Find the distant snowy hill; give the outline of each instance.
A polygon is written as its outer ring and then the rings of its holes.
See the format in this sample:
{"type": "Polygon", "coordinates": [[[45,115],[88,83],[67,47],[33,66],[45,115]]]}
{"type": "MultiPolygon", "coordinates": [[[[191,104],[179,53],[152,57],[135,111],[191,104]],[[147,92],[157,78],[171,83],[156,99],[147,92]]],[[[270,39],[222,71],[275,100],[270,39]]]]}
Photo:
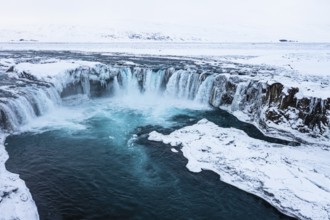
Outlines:
{"type": "Polygon", "coordinates": [[[167,23],[137,22],[122,22],[107,23],[107,26],[69,25],[42,25],[8,26],[0,26],[0,42],[38,41],[39,42],[144,42],[148,41],[177,42],[278,42],[281,38],[289,41],[310,42],[328,42],[330,38],[330,32],[322,27],[305,27],[291,29],[287,30],[280,27],[275,28],[266,25],[253,28],[249,26],[239,25],[232,25],[223,23],[209,25],[197,24],[186,25],[167,23]]]}

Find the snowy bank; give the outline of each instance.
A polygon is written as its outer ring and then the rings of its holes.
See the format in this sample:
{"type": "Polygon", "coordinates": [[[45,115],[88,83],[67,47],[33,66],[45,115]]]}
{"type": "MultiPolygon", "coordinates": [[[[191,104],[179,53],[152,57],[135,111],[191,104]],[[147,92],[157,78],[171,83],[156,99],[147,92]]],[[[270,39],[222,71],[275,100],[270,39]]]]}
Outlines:
{"type": "Polygon", "coordinates": [[[149,134],[149,140],[155,141],[159,141],[172,146],[180,146],[184,156],[188,159],[187,168],[193,172],[199,172],[203,170],[211,170],[219,174],[221,180],[260,197],[264,199],[284,213],[293,216],[303,219],[330,219],[330,151],[316,147],[303,145],[298,147],[294,147],[275,144],[271,144],[267,142],[251,138],[242,131],[231,128],[223,128],[219,127],[213,123],[203,119],[194,125],[185,127],[175,131],[168,135],[163,135],[154,131],[149,134]]]}
{"type": "Polygon", "coordinates": [[[19,175],[11,173],[6,170],[5,163],[8,158],[8,155],[5,149],[4,143],[6,136],[0,133],[0,219],[5,220],[18,219],[35,220],[39,219],[37,208],[29,190],[26,186],[24,181],[19,178],[19,175]]]}
{"type": "MultiPolygon", "coordinates": [[[[17,64],[14,68],[14,72],[12,76],[22,77],[25,78],[39,80],[52,83],[59,92],[62,92],[69,84],[82,83],[82,87],[84,85],[82,82],[91,80],[94,81],[98,81],[102,84],[106,84],[107,80],[113,77],[111,71],[108,66],[105,65],[98,62],[92,62],[76,60],[47,60],[40,63],[21,63],[17,64]]],[[[82,88],[87,90],[90,88],[82,88]]]]}

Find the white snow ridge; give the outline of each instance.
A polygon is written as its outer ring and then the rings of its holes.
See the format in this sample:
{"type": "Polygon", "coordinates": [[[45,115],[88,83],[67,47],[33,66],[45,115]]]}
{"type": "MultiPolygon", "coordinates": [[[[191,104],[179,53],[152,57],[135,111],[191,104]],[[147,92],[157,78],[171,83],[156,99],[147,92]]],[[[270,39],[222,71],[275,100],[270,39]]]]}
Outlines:
{"type": "Polygon", "coordinates": [[[232,128],[222,128],[207,120],[203,119],[194,125],[185,127],[175,131],[168,135],[163,135],[155,131],[151,132],[148,139],[154,141],[159,141],[172,146],[180,146],[184,156],[189,160],[186,166],[191,172],[200,172],[203,170],[210,170],[219,174],[222,181],[263,198],[284,213],[303,219],[330,219],[330,151],[317,147],[303,145],[298,147],[286,146],[277,144],[273,144],[252,138],[242,131],[232,128]]]}

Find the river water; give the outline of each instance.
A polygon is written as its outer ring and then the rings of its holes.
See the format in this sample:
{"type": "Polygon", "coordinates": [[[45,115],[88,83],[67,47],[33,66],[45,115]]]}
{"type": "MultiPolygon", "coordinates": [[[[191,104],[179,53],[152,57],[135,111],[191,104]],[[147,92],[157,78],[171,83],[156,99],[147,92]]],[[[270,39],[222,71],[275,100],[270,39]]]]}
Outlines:
{"type": "Polygon", "coordinates": [[[224,111],[203,106],[195,102],[176,99],[161,99],[156,96],[134,96],[130,95],[116,98],[102,98],[90,100],[83,96],[74,96],[64,100],[63,105],[36,119],[28,125],[22,128],[22,133],[7,137],[6,148],[11,158],[5,163],[9,171],[20,174],[30,190],[38,208],[41,219],[182,219],[289,219],[259,198],[220,181],[218,175],[208,171],[196,174],[188,171],[185,166],[187,162],[181,153],[172,153],[170,147],[163,144],[147,141],[147,134],[154,130],[167,133],[205,118],[223,127],[235,127],[243,130],[255,138],[277,143],[288,144],[284,141],[263,136],[254,126],[240,121],[224,111]]]}

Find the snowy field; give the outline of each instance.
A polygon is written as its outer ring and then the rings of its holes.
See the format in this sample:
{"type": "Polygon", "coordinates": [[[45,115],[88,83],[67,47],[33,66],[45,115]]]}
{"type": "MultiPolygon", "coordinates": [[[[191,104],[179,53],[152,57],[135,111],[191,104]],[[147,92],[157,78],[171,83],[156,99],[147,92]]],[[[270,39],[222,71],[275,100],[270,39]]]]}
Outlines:
{"type": "Polygon", "coordinates": [[[141,55],[181,56],[222,59],[249,64],[263,64],[286,68],[292,70],[296,70],[301,74],[320,76],[329,76],[330,62],[330,43],[293,43],[289,42],[285,43],[205,43],[197,42],[191,43],[187,42],[183,43],[159,42],[123,42],[101,43],[48,43],[28,42],[12,43],[0,43],[0,50],[45,50],[68,51],[95,52],[99,52],[112,54],[115,53],[141,55]]]}

